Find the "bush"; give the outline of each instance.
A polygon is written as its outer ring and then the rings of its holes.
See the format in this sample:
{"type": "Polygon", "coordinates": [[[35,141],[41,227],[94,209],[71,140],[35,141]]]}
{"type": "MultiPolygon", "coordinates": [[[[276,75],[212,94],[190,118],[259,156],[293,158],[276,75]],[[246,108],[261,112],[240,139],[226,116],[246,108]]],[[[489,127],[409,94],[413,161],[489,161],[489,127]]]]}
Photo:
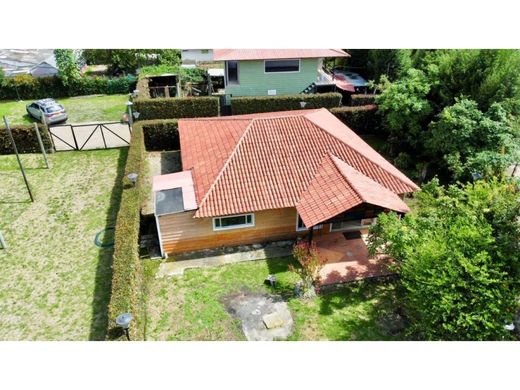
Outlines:
{"type": "Polygon", "coordinates": [[[370,105],[358,106],[350,107],[346,106],[333,108],[329,110],[332,113],[346,125],[357,133],[372,133],[379,130],[381,122],[377,112],[377,106],[372,104],[370,105]]]}
{"type": "Polygon", "coordinates": [[[210,117],[219,115],[219,98],[215,97],[187,97],[183,98],[167,98],[145,99],[140,98],[134,100],[134,110],[140,113],[139,120],[169,119],[180,118],[210,117]]]}
{"type": "Polygon", "coordinates": [[[133,319],[130,330],[132,340],[142,340],[144,336],[144,317],[142,301],[143,271],[139,253],[139,244],[140,212],[144,191],[144,174],[145,150],[143,133],[139,126],[135,126],[132,136],[125,168],[125,176],[134,172],[138,174],[137,182],[134,186],[126,179],[115,227],[115,238],[112,269],[113,271],[111,296],[108,309],[109,322],[107,335],[108,339],[115,339],[123,335],[116,333],[115,318],[120,314],[129,312],[133,315],[133,319]]]}
{"type": "Polygon", "coordinates": [[[0,88],[0,99],[36,99],[50,97],[54,98],[95,94],[123,94],[128,93],[133,90],[136,80],[134,76],[129,76],[116,78],[96,77],[83,77],[77,80],[72,80],[66,87],[60,78],[56,77],[51,77],[35,78],[30,75],[19,75],[14,77],[4,79],[0,88]]]}
{"type": "Polygon", "coordinates": [[[178,129],[178,122],[174,118],[169,120],[154,120],[138,122],[136,125],[142,128],[146,150],[151,151],[174,150],[180,150],[180,143],[178,129]]]}
{"type": "Polygon", "coordinates": [[[338,93],[324,93],[320,94],[305,94],[278,96],[231,97],[231,109],[233,115],[256,113],[281,111],[302,109],[300,102],[306,101],[305,109],[318,108],[326,108],[339,107],[341,102],[342,95],[338,93]]]}
{"type": "MultiPolygon", "coordinates": [[[[34,124],[29,125],[10,125],[12,132],[19,153],[40,153],[40,147],[38,142],[36,133],[34,128],[34,124]]],[[[10,139],[5,128],[6,127],[0,127],[0,154],[13,154],[14,150],[10,139]]],[[[52,142],[46,126],[39,125],[39,128],[43,143],[46,150],[52,149],[52,142]]]]}
{"type": "Polygon", "coordinates": [[[354,106],[361,106],[373,104],[376,104],[376,96],[378,95],[372,94],[352,94],[351,97],[351,105],[354,106]]]}

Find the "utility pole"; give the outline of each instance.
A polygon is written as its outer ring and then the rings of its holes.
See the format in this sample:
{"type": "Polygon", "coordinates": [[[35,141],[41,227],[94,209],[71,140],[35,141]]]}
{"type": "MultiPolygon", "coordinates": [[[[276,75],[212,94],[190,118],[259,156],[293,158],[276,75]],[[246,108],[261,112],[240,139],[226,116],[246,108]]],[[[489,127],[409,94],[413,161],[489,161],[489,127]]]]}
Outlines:
{"type": "Polygon", "coordinates": [[[42,140],[37,123],[34,123],[34,125],[38,141],[39,144],[42,152],[45,163],[47,169],[49,169],[49,166],[47,157],[44,146],[42,140]]]}
{"type": "Polygon", "coordinates": [[[31,201],[32,202],[34,202],[33,194],[32,194],[29,183],[25,174],[19,155],[14,138],[7,119],[4,115],[3,118],[6,128],[6,130],[8,134],[15,152],[18,163],[24,179],[25,184],[27,188],[31,201]]]}

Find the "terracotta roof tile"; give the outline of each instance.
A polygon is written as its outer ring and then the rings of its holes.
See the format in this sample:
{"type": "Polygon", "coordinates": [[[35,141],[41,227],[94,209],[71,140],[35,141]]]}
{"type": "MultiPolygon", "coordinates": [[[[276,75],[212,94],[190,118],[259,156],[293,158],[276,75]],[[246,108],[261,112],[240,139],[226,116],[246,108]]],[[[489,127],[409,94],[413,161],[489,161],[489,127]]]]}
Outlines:
{"type": "Polygon", "coordinates": [[[293,112],[249,115],[249,116],[183,120],[179,121],[182,161],[184,170],[192,169],[199,208],[195,217],[206,217],[296,206],[302,195],[313,179],[324,157],[330,153],[347,163],[358,171],[394,193],[414,192],[418,187],[382,157],[352,131],[325,109],[315,110],[300,110],[293,112]]]}

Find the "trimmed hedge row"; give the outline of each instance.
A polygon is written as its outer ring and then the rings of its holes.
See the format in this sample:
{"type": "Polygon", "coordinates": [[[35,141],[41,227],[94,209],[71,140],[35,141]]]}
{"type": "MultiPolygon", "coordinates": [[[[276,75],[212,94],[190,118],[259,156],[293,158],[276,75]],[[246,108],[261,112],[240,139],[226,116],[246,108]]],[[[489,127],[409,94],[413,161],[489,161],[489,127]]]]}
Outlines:
{"type": "Polygon", "coordinates": [[[134,100],[134,110],[140,113],[139,120],[169,119],[176,118],[184,118],[209,117],[218,116],[220,107],[219,98],[215,97],[185,97],[181,98],[163,98],[147,99],[139,98],[134,100]]]}
{"type": "Polygon", "coordinates": [[[373,94],[352,94],[351,97],[351,105],[354,106],[363,106],[371,104],[376,104],[376,99],[377,95],[373,94]]]}
{"type": "Polygon", "coordinates": [[[178,128],[178,121],[175,119],[169,119],[167,120],[153,120],[138,122],[139,126],[143,129],[145,146],[147,151],[180,150],[180,144],[178,128]]]}
{"type": "Polygon", "coordinates": [[[368,105],[348,107],[348,106],[339,107],[330,109],[330,112],[334,114],[339,119],[350,128],[357,133],[372,133],[379,130],[381,123],[380,117],[377,113],[377,106],[372,104],[368,105]]]}
{"type": "Polygon", "coordinates": [[[140,212],[144,193],[145,157],[145,150],[143,132],[139,125],[134,126],[125,168],[125,182],[115,227],[115,237],[112,270],[113,271],[111,296],[108,308],[108,321],[107,339],[112,340],[123,337],[115,323],[115,318],[120,314],[130,312],[133,317],[130,332],[132,340],[142,340],[144,336],[144,314],[142,300],[143,278],[143,268],[139,253],[140,212]],[[133,186],[127,178],[128,173],[138,173],[137,185],[133,186]]]}
{"type": "Polygon", "coordinates": [[[11,78],[5,78],[0,87],[0,99],[36,99],[50,97],[56,98],[63,97],[88,95],[97,94],[125,94],[132,91],[136,82],[136,77],[130,76],[109,79],[105,77],[83,77],[67,86],[63,85],[62,80],[58,77],[50,77],[36,78],[29,75],[19,75],[11,78]]]}
{"type": "MultiPolygon", "coordinates": [[[[40,147],[37,138],[36,132],[34,128],[34,124],[29,125],[10,125],[17,148],[20,153],[40,153],[40,147]]],[[[13,154],[14,150],[12,146],[11,141],[8,135],[5,127],[0,127],[0,154],[13,154]]],[[[43,143],[46,150],[52,150],[53,148],[52,142],[46,126],[39,125],[39,128],[43,143]]]]}
{"type": "Polygon", "coordinates": [[[231,107],[232,115],[280,111],[295,110],[302,109],[300,102],[306,102],[305,109],[318,108],[331,108],[340,106],[342,95],[339,93],[323,93],[319,94],[302,94],[292,95],[270,96],[231,97],[231,107]]]}

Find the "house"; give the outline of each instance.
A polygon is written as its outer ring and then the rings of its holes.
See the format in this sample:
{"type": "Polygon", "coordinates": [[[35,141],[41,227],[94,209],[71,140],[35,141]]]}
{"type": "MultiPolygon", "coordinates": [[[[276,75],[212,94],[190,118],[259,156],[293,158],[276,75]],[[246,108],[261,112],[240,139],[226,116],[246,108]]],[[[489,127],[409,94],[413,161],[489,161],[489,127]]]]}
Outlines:
{"type": "Polygon", "coordinates": [[[2,68],[6,77],[12,77],[21,74],[28,74],[34,77],[44,77],[55,76],[58,72],[53,50],[49,49],[0,49],[0,68],[2,68]]]}
{"type": "Polygon", "coordinates": [[[166,255],[212,248],[293,239],[306,236],[310,239],[331,233],[366,229],[381,212],[393,211],[404,213],[410,211],[401,198],[404,194],[416,191],[418,187],[326,109],[315,109],[211,118],[179,119],[182,171],[153,177],[156,221],[162,254],[166,255]]]}
{"type": "Polygon", "coordinates": [[[181,49],[181,61],[184,66],[196,65],[201,62],[209,62],[213,61],[213,49],[181,49]]]}
{"type": "Polygon", "coordinates": [[[226,104],[229,104],[229,98],[235,96],[264,96],[289,95],[303,93],[328,92],[338,88],[353,92],[355,88],[343,80],[336,80],[333,74],[324,68],[324,58],[334,58],[349,57],[348,53],[339,49],[213,49],[213,60],[224,62],[225,76],[225,92],[226,104]]]}

